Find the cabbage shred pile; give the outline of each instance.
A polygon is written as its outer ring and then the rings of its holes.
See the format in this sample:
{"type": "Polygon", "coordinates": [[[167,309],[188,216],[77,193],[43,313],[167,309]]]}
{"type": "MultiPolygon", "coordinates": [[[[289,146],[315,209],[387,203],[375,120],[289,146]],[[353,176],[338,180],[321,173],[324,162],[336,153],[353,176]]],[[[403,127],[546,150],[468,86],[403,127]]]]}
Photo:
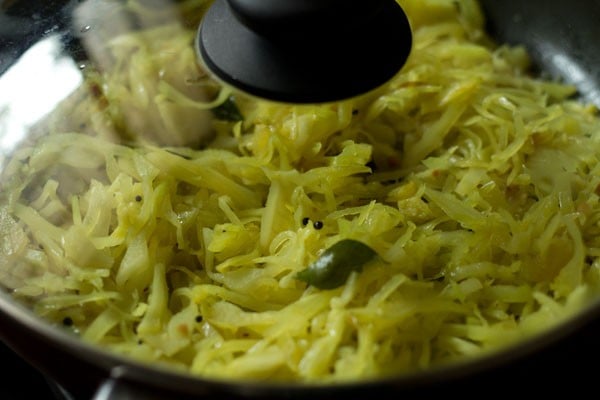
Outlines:
{"type": "MultiPolygon", "coordinates": [[[[600,293],[600,124],[595,107],[576,101],[572,86],[531,76],[528,56],[524,48],[495,45],[486,35],[481,10],[474,0],[401,0],[414,29],[414,48],[406,66],[389,84],[363,96],[334,104],[296,106],[258,101],[217,86],[196,65],[193,52],[193,27],[177,24],[155,26],[106,41],[115,63],[87,73],[86,95],[51,125],[50,133],[22,146],[4,169],[0,223],[0,281],[16,298],[30,305],[36,313],[91,342],[128,357],[206,377],[312,382],[355,380],[416,371],[483,355],[541,332],[584,309],[600,293]],[[369,247],[377,256],[361,269],[350,271],[342,286],[320,289],[297,277],[337,242],[352,239],[369,247]],[[228,103],[244,118],[213,118],[215,107],[228,103]]],[[[197,1],[181,3],[196,11],[207,4],[197,1]]]]}

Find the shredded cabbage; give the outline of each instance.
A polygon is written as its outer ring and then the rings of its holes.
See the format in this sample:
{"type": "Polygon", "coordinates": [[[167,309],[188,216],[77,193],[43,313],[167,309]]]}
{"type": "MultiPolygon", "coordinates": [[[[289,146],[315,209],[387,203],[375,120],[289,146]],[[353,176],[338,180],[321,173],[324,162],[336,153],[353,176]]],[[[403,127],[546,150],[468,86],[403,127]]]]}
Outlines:
{"type": "MultiPolygon", "coordinates": [[[[572,86],[531,76],[525,49],[495,44],[484,33],[484,16],[475,0],[400,0],[414,29],[414,49],[403,71],[383,88],[358,98],[327,105],[283,105],[254,100],[219,87],[197,68],[192,48],[193,28],[179,24],[159,25],[112,38],[104,49],[115,63],[88,72],[84,92],[49,121],[49,133],[21,147],[4,169],[0,221],[0,282],[41,316],[77,333],[82,339],[138,360],[212,378],[326,382],[363,379],[410,372],[483,355],[542,332],[583,309],[600,294],[600,122],[594,106],[578,103],[572,86]],[[352,271],[342,286],[328,290],[313,287],[296,277],[332,245],[344,239],[360,240],[379,255],[360,271],[352,271]],[[232,100],[244,120],[221,120],[211,117],[211,109],[232,100]]],[[[187,13],[205,9],[206,1],[181,2],[187,13]]]]}

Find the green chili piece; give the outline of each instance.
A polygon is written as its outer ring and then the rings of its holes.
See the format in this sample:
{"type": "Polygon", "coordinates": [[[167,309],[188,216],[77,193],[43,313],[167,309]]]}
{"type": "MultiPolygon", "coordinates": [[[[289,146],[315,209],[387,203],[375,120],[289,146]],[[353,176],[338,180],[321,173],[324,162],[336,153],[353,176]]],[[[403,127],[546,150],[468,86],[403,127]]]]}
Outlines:
{"type": "Polygon", "coordinates": [[[349,276],[354,271],[361,272],[364,265],[373,259],[377,253],[370,247],[359,241],[350,239],[346,239],[338,242],[324,251],[322,255],[306,269],[297,274],[296,278],[320,289],[332,289],[340,286],[344,284],[349,276]]]}

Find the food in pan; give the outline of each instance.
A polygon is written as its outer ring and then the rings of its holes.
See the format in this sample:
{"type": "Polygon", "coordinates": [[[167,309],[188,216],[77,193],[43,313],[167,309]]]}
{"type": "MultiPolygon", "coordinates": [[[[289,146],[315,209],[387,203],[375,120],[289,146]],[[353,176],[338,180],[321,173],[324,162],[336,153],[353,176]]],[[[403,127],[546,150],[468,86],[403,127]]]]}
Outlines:
{"type": "MultiPolygon", "coordinates": [[[[87,341],[128,357],[206,377],[313,382],[365,379],[412,372],[484,355],[544,331],[583,309],[600,294],[600,123],[595,106],[578,101],[574,87],[534,75],[523,47],[495,44],[484,31],[484,17],[476,1],[401,0],[414,29],[414,47],[405,68],[387,85],[357,98],[331,104],[289,105],[257,100],[220,86],[198,68],[193,48],[195,24],[158,24],[109,38],[101,49],[109,63],[87,66],[82,89],[45,122],[46,132],[21,145],[3,169],[0,215],[0,282],[42,317],[87,341]]],[[[163,12],[131,1],[119,6],[149,18],[163,12]]],[[[188,1],[177,4],[183,16],[204,11],[208,2],[188,1]]]]}

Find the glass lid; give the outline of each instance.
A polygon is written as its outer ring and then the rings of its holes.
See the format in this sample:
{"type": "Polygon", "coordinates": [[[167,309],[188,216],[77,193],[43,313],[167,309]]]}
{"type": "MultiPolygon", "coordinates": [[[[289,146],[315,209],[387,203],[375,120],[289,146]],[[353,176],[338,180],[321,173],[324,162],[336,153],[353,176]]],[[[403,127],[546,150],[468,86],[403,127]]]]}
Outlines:
{"type": "Polygon", "coordinates": [[[412,51],[402,71],[382,87],[351,99],[323,104],[288,104],[256,99],[219,84],[199,63],[195,44],[198,27],[212,2],[207,0],[87,0],[64,2],[3,1],[0,22],[0,286],[2,290],[51,325],[111,353],[207,378],[269,382],[334,383],[377,379],[423,371],[481,357],[544,333],[595,303],[600,296],[600,121],[596,106],[578,97],[576,86],[536,73],[526,47],[491,39],[480,3],[473,0],[398,0],[410,20],[414,38],[412,51]]]}

